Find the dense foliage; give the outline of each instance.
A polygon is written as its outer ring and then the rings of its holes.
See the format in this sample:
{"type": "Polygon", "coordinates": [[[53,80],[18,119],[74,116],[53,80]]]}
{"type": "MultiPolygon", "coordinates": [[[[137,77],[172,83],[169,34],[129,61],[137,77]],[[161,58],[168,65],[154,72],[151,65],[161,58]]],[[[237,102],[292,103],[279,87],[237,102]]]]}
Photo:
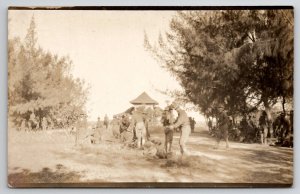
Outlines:
{"type": "Polygon", "coordinates": [[[233,117],[250,112],[260,107],[268,112],[275,103],[281,102],[283,111],[285,111],[285,105],[287,101],[291,102],[293,91],[293,61],[294,57],[293,42],[293,10],[210,10],[208,11],[181,11],[171,20],[169,32],[159,36],[158,44],[150,44],[146,34],[145,39],[145,46],[161,64],[177,78],[184,90],[180,97],[185,96],[186,100],[195,104],[203,114],[208,117],[217,115],[216,107],[225,106],[225,110],[233,117]]]}
{"type": "Polygon", "coordinates": [[[87,98],[87,94],[88,90],[83,80],[73,77],[71,73],[72,61],[67,57],[60,57],[44,50],[38,46],[36,27],[33,17],[24,40],[18,38],[8,39],[8,103],[10,117],[16,125],[20,125],[23,120],[29,120],[31,114],[34,113],[36,118],[36,122],[42,122],[43,118],[57,127],[64,127],[72,124],[77,120],[80,115],[85,113],[85,105],[87,98]]]}

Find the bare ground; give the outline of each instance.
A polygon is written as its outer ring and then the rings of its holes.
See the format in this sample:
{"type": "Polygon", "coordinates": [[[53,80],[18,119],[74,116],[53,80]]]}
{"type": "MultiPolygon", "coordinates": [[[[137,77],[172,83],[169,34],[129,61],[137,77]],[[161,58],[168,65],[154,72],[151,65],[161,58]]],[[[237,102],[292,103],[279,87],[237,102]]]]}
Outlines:
{"type": "MultiPolygon", "coordinates": [[[[153,155],[153,150],[149,149],[143,150],[138,150],[124,145],[116,139],[112,137],[110,129],[104,132],[102,143],[95,145],[91,145],[84,142],[79,146],[75,146],[74,141],[74,136],[66,134],[61,130],[57,130],[53,133],[45,132],[29,133],[12,130],[9,131],[8,168],[8,181],[10,186],[16,186],[20,183],[77,183],[100,182],[185,182],[208,183],[272,183],[291,184],[293,181],[293,149],[291,148],[264,146],[257,144],[249,144],[230,142],[230,149],[225,149],[225,143],[222,142],[219,149],[212,149],[216,141],[204,130],[192,134],[188,142],[189,155],[181,160],[179,156],[178,134],[175,134],[173,146],[174,153],[172,157],[168,159],[160,159],[153,155]]],[[[163,141],[163,133],[155,133],[152,137],[163,141]]]]}

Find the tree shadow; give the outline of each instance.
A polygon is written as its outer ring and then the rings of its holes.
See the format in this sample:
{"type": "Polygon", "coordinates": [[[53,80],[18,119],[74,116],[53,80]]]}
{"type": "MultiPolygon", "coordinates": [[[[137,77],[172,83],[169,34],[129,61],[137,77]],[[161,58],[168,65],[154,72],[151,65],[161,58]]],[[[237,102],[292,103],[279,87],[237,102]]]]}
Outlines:
{"type": "Polygon", "coordinates": [[[68,170],[66,167],[61,164],[57,164],[55,169],[53,170],[47,167],[45,167],[41,170],[37,172],[33,172],[27,169],[20,169],[21,171],[20,172],[10,173],[8,176],[8,183],[10,187],[17,187],[20,185],[44,183],[44,184],[59,183],[74,183],[79,182],[81,175],[77,172],[68,170]]]}
{"type": "MultiPolygon", "coordinates": [[[[162,160],[159,162],[160,166],[164,169],[173,177],[179,180],[190,180],[198,182],[210,182],[233,183],[266,183],[291,184],[293,181],[293,149],[287,148],[267,146],[256,144],[244,144],[236,142],[232,142],[232,147],[228,149],[222,146],[218,149],[213,149],[215,142],[213,138],[209,136],[207,132],[200,131],[191,135],[188,143],[187,144],[188,150],[192,151],[191,154],[183,164],[180,160],[162,160]],[[202,137],[200,142],[198,136],[202,137]]],[[[178,141],[178,137],[174,137],[175,141],[178,141]]],[[[178,148],[175,143],[175,148],[178,148]]]]}
{"type": "MultiPolygon", "coordinates": [[[[217,150],[213,149],[214,140],[206,132],[193,134],[187,144],[188,150],[192,151],[194,155],[187,157],[185,161],[181,161],[177,158],[159,159],[152,156],[143,155],[143,150],[130,149],[117,142],[104,142],[98,145],[88,145],[80,147],[75,147],[66,152],[65,150],[58,150],[52,151],[59,159],[71,161],[77,165],[86,166],[88,171],[83,173],[82,176],[86,176],[86,172],[88,178],[93,166],[98,167],[97,171],[98,175],[92,173],[90,181],[118,181],[123,180],[142,181],[146,179],[152,181],[173,181],[178,182],[187,181],[191,182],[234,183],[291,183],[293,179],[293,150],[291,149],[250,144],[232,143],[232,147],[228,150],[222,147],[217,150]],[[122,176],[117,173],[122,171],[122,176]],[[200,142],[198,136],[202,136],[200,142]],[[103,172],[108,174],[101,174],[103,172]]],[[[76,178],[76,173],[73,179],[67,175],[72,172],[64,173],[64,165],[58,165],[55,171],[48,169],[43,169],[40,173],[46,177],[38,177],[39,175],[29,172],[30,177],[34,181],[41,180],[45,182],[57,181],[66,182],[83,182],[76,178]]],[[[179,150],[178,140],[180,135],[176,134],[174,137],[174,150],[179,150]]],[[[29,173],[24,169],[25,171],[20,174],[14,174],[15,177],[21,177],[29,173]]],[[[85,178],[81,177],[82,181],[85,178]]]]}
{"type": "Polygon", "coordinates": [[[289,149],[279,148],[274,148],[266,147],[265,150],[246,150],[250,154],[240,156],[240,159],[244,161],[244,168],[248,170],[248,175],[246,180],[251,181],[257,182],[278,183],[292,183],[293,179],[293,151],[289,149]]]}

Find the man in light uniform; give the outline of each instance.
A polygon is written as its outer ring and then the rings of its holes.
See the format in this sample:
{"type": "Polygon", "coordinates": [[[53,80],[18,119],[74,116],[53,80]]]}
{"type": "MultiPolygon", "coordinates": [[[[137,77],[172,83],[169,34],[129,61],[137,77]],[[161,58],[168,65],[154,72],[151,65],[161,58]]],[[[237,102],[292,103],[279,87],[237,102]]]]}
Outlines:
{"type": "Polygon", "coordinates": [[[262,111],[261,115],[259,119],[260,132],[261,144],[267,145],[268,141],[267,143],[268,126],[268,116],[266,111],[262,111]]]}
{"type": "Polygon", "coordinates": [[[176,121],[173,125],[170,126],[171,129],[179,129],[180,131],[180,137],[179,141],[180,149],[182,156],[186,154],[187,154],[186,143],[188,139],[191,132],[190,122],[186,112],[182,109],[179,106],[176,102],[173,102],[170,107],[177,111],[178,115],[178,117],[176,121]]]}
{"type": "Polygon", "coordinates": [[[147,135],[146,124],[145,126],[146,121],[146,117],[143,111],[144,110],[137,109],[136,110],[132,112],[132,115],[131,126],[133,126],[136,134],[137,142],[137,147],[139,148],[143,147],[146,141],[147,135]]]}

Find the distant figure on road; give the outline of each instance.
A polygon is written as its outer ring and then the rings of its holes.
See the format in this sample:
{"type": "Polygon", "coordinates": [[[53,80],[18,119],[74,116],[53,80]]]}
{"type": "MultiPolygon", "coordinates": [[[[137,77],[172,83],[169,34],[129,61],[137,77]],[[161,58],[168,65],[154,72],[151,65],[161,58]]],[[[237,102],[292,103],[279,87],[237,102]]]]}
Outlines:
{"type": "Polygon", "coordinates": [[[115,138],[119,138],[120,136],[120,126],[121,122],[119,118],[116,118],[118,117],[114,115],[110,125],[111,125],[111,129],[112,133],[115,138]]]}
{"type": "Polygon", "coordinates": [[[268,127],[268,119],[266,111],[262,111],[262,113],[259,119],[260,132],[261,144],[267,145],[267,141],[268,127]]]}
{"type": "Polygon", "coordinates": [[[249,126],[251,130],[251,142],[258,142],[260,137],[259,133],[260,130],[258,126],[257,120],[255,115],[250,115],[249,118],[249,126]]]}
{"type": "Polygon", "coordinates": [[[109,124],[109,119],[107,115],[107,113],[104,118],[104,125],[106,129],[108,128],[109,124]]]}
{"type": "Polygon", "coordinates": [[[37,130],[39,127],[39,123],[36,119],[36,117],[34,113],[34,111],[32,111],[32,112],[29,119],[28,124],[28,126],[29,130],[33,130],[33,129],[37,130]]]}
{"type": "Polygon", "coordinates": [[[213,128],[212,121],[213,120],[209,119],[208,123],[207,123],[209,132],[211,135],[213,128]]]}
{"type": "Polygon", "coordinates": [[[96,144],[100,142],[102,138],[102,132],[101,134],[102,126],[102,125],[100,117],[98,117],[97,120],[96,126],[92,136],[91,142],[96,144]]]}
{"type": "Polygon", "coordinates": [[[241,139],[239,139],[243,142],[248,142],[248,140],[249,136],[248,138],[249,125],[247,117],[247,114],[244,114],[241,121],[240,121],[239,125],[239,129],[241,132],[241,139]]]}
{"type": "Polygon", "coordinates": [[[279,144],[283,144],[287,136],[289,136],[291,133],[291,126],[290,119],[287,119],[286,115],[285,113],[281,113],[279,117],[279,125],[277,127],[277,131],[276,129],[278,136],[278,142],[279,144]]]}
{"type": "Polygon", "coordinates": [[[170,129],[179,129],[180,131],[180,137],[179,141],[180,149],[182,156],[187,154],[186,143],[188,140],[191,130],[189,119],[186,112],[180,108],[178,104],[175,102],[174,101],[171,105],[171,108],[177,111],[178,115],[176,122],[172,125],[171,124],[170,129]]]}
{"type": "Polygon", "coordinates": [[[46,117],[43,117],[42,120],[42,127],[43,131],[46,131],[47,129],[47,121],[46,117]]]}
{"type": "Polygon", "coordinates": [[[190,124],[191,128],[191,132],[194,133],[195,126],[196,122],[193,117],[189,117],[190,124]]]}
{"type": "Polygon", "coordinates": [[[97,119],[96,128],[101,128],[102,126],[101,120],[99,116],[97,119]]]}
{"type": "Polygon", "coordinates": [[[216,136],[217,140],[216,144],[214,148],[217,149],[222,138],[225,140],[226,144],[226,148],[229,148],[229,144],[228,135],[230,120],[223,106],[219,107],[219,113],[217,122],[218,126],[217,134],[216,136]]]}
{"type": "Polygon", "coordinates": [[[256,142],[257,136],[257,127],[255,123],[255,119],[254,116],[245,114],[244,115],[240,123],[240,130],[242,134],[243,140],[243,142],[251,143],[256,142]]]}

